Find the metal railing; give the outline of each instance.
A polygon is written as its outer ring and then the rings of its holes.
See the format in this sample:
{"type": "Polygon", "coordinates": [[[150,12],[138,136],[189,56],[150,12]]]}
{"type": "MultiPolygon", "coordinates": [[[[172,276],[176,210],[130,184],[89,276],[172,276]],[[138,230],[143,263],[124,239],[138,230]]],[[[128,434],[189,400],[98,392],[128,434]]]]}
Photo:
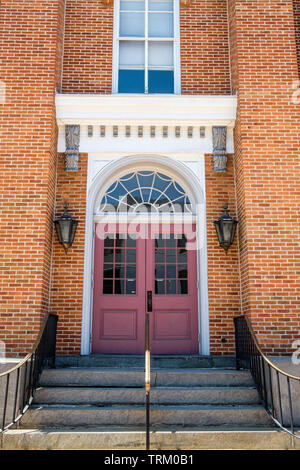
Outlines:
{"type": "Polygon", "coordinates": [[[48,314],[43,321],[36,341],[31,352],[24,357],[16,366],[0,374],[0,433],[6,430],[18,422],[26,411],[32,402],[35,389],[37,388],[39,377],[43,366],[47,360],[51,368],[55,368],[56,344],[56,334],[58,317],[56,315],[48,314]]]}
{"type": "Polygon", "coordinates": [[[277,366],[263,353],[247,316],[239,316],[234,319],[235,329],[236,351],[236,364],[238,371],[241,367],[249,369],[252,375],[262,402],[267,412],[277,426],[297,438],[300,438],[300,436],[295,434],[296,428],[300,429],[300,377],[295,376],[282,370],[277,366]]]}

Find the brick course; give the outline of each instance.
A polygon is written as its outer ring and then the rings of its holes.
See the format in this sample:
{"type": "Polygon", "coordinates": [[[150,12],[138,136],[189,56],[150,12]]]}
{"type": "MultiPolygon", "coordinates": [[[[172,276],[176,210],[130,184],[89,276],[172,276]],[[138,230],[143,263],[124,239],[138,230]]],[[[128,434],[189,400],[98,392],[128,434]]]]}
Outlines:
{"type": "Polygon", "coordinates": [[[230,94],[230,81],[228,36],[227,23],[227,8],[225,0],[192,0],[191,5],[187,8],[182,7],[180,13],[180,31],[181,53],[181,80],[182,94],[230,94]]]}
{"type": "Polygon", "coordinates": [[[294,0],[293,4],[294,6],[294,12],[295,30],[296,46],[297,50],[298,66],[298,70],[300,73],[300,1],[298,0],[294,0]]]}
{"type": "Polygon", "coordinates": [[[93,93],[110,94],[112,81],[112,58],[113,36],[113,7],[105,7],[102,0],[67,0],[66,13],[64,51],[63,74],[63,84],[62,91],[65,93],[93,93]]]}

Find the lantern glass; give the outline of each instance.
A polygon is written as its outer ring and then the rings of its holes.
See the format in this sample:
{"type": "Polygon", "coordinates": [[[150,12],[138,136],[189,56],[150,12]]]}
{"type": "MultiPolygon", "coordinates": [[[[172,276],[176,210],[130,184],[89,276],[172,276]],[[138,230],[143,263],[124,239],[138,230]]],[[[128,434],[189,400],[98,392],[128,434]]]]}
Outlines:
{"type": "Polygon", "coordinates": [[[229,214],[228,207],[224,205],[224,214],[216,221],[214,223],[218,238],[220,246],[224,248],[227,254],[228,249],[232,244],[234,240],[237,225],[238,221],[232,218],[229,214]]]}
{"type": "Polygon", "coordinates": [[[62,241],[64,245],[67,244],[69,244],[71,240],[70,237],[71,232],[72,228],[72,219],[64,219],[62,218],[59,222],[61,234],[62,241]]]}
{"type": "Polygon", "coordinates": [[[233,221],[231,220],[223,220],[222,226],[223,230],[223,242],[229,245],[230,245],[232,237],[232,231],[233,221]]]}
{"type": "Polygon", "coordinates": [[[58,219],[54,221],[56,231],[58,238],[60,244],[62,244],[65,250],[66,254],[68,249],[73,243],[75,237],[78,221],[68,214],[67,203],[65,206],[65,213],[58,219]]]}
{"type": "Polygon", "coordinates": [[[220,224],[221,225],[219,221],[215,221],[214,223],[218,238],[220,245],[223,240],[223,237],[221,228],[220,224]]]}

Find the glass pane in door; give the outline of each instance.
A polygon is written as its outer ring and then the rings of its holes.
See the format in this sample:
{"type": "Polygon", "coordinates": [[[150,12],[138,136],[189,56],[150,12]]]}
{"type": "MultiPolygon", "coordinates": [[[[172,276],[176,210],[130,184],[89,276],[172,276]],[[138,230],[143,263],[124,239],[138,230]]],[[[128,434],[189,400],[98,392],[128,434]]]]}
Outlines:
{"type": "Polygon", "coordinates": [[[103,283],[103,294],[112,295],[136,295],[136,240],[128,235],[117,234],[114,239],[112,234],[107,237],[104,242],[103,283]]]}
{"type": "Polygon", "coordinates": [[[188,269],[186,243],[186,237],[182,234],[180,238],[172,234],[165,240],[162,235],[158,235],[155,241],[155,294],[160,295],[188,295],[188,269]]]}

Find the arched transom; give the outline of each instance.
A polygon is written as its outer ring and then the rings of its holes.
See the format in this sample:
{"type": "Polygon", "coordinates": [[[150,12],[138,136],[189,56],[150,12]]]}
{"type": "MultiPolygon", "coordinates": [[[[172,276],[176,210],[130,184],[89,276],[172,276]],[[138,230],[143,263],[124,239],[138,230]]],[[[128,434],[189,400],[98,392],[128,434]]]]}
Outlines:
{"type": "Polygon", "coordinates": [[[192,214],[192,208],[190,199],[183,187],[173,178],[157,171],[135,171],[119,178],[107,189],[100,203],[100,212],[109,213],[113,212],[122,213],[180,213],[192,214]]]}

